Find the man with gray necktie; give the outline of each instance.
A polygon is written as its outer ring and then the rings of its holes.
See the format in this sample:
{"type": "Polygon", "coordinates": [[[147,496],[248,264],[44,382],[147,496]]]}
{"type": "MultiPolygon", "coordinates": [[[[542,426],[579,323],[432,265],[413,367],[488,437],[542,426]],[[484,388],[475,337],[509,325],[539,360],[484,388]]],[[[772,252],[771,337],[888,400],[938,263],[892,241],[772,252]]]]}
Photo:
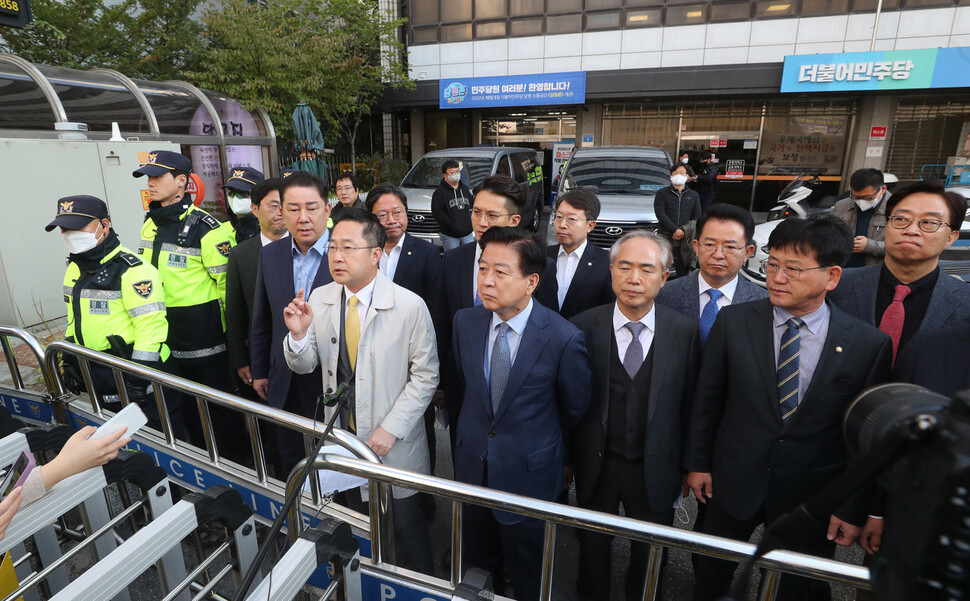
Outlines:
{"type": "MultiPolygon", "coordinates": [[[[583,334],[559,315],[531,299],[547,262],[545,246],[525,231],[510,227],[491,227],[478,239],[482,249],[477,280],[482,305],[457,311],[454,322],[453,352],[464,390],[462,409],[458,419],[454,455],[456,480],[554,502],[564,488],[564,436],[586,412],[590,396],[590,372],[583,334]]],[[[540,520],[468,504],[462,511],[466,567],[477,567],[491,571],[496,593],[510,595],[503,585],[508,574],[516,600],[536,601],[539,596],[544,527],[540,520]]]]}
{"type": "MultiPolygon", "coordinates": [[[[864,389],[888,380],[892,351],[891,338],[827,302],[825,295],[837,286],[852,248],[851,230],[837,218],[829,215],[806,219],[787,219],[776,227],[768,241],[769,257],[764,264],[770,298],[722,308],[714,323],[704,349],[689,422],[684,462],[688,483],[700,503],[706,504],[701,532],[746,541],[760,523],[769,524],[807,500],[846,469],[847,460],[841,419],[852,400],[864,389]]],[[[867,517],[863,498],[847,499],[824,523],[806,523],[803,530],[782,540],[783,549],[831,558],[836,544],[852,545],[867,517]]],[[[726,594],[737,564],[709,557],[700,557],[695,564],[695,601],[715,600],[726,594]]],[[[829,599],[828,584],[785,575],[778,593],[779,599],[813,600],[829,599]]]]}
{"type": "MultiPolygon", "coordinates": [[[[584,334],[589,352],[593,386],[591,408],[569,436],[570,457],[575,474],[577,499],[582,507],[618,515],[621,503],[626,516],[671,526],[676,502],[682,494],[681,452],[687,412],[692,395],[700,349],[697,324],[674,310],[653,302],[667,281],[673,253],[669,240],[658,234],[644,230],[628,233],[615,242],[609,253],[611,282],[617,301],[584,311],[571,320],[584,334]]],[[[583,530],[579,532],[581,572],[577,580],[581,600],[610,601],[612,537],[583,530]]],[[[650,545],[633,542],[623,598],[641,600],[650,545]]]]}

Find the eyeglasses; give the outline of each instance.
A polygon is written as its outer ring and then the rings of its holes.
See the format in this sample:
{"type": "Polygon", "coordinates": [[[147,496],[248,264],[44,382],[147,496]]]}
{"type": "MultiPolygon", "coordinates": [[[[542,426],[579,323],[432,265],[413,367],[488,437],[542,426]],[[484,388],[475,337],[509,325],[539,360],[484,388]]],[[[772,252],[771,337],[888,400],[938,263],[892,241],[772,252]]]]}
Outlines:
{"type": "Polygon", "coordinates": [[[479,209],[473,209],[471,213],[474,220],[479,222],[484,217],[489,224],[497,222],[500,218],[509,216],[511,214],[505,213],[506,214],[491,212],[486,212],[479,209]]]}
{"type": "Polygon", "coordinates": [[[339,254],[338,253],[346,255],[354,253],[361,250],[369,250],[378,247],[372,246],[357,247],[344,245],[337,245],[328,243],[324,245],[324,253],[327,254],[339,254]]]}
{"type": "Polygon", "coordinates": [[[268,202],[266,203],[260,203],[260,207],[268,209],[271,213],[279,213],[281,210],[281,204],[278,202],[268,202]]]}
{"type": "Polygon", "coordinates": [[[741,247],[733,245],[719,245],[709,242],[699,243],[699,249],[701,253],[709,255],[715,253],[719,248],[722,253],[729,256],[738,254],[745,250],[745,247],[741,247]]]}
{"type": "Polygon", "coordinates": [[[335,188],[337,192],[348,192],[353,191],[356,189],[352,186],[338,186],[335,188]]]}
{"type": "Polygon", "coordinates": [[[387,212],[379,212],[375,214],[378,220],[382,223],[386,221],[391,216],[395,221],[399,221],[406,216],[406,211],[401,209],[395,209],[389,213],[387,212]]]}
{"type": "Polygon", "coordinates": [[[825,269],[829,266],[822,266],[807,268],[803,268],[784,266],[766,259],[761,262],[762,268],[766,275],[770,277],[775,275],[780,271],[784,274],[787,279],[794,281],[799,279],[802,272],[821,269],[825,269]]]}
{"type": "MultiPolygon", "coordinates": [[[[920,219],[915,221],[919,229],[926,233],[932,233],[936,232],[944,225],[953,228],[948,224],[938,219],[920,219]]],[[[914,221],[914,219],[899,215],[895,215],[888,218],[889,223],[893,228],[903,230],[908,228],[914,221]]]]}
{"type": "Polygon", "coordinates": [[[860,196],[850,192],[850,196],[852,200],[865,201],[870,201],[874,200],[880,196],[882,192],[881,190],[873,193],[865,196],[860,196]]]}
{"type": "Polygon", "coordinates": [[[563,215],[557,213],[554,217],[553,221],[554,225],[565,221],[568,226],[574,226],[584,221],[589,221],[586,219],[582,219],[575,217],[567,217],[563,215]]]}

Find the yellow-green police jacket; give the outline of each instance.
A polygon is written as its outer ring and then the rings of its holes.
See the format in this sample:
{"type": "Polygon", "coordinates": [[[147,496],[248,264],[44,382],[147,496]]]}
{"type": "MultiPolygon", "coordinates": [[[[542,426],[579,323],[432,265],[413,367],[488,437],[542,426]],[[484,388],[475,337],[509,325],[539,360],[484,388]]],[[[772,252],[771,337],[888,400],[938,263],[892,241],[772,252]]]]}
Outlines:
{"type": "Polygon", "coordinates": [[[158,269],[165,290],[169,327],[168,343],[175,359],[181,362],[203,363],[226,351],[224,307],[226,274],[229,251],[234,239],[232,231],[206,212],[194,206],[187,194],[180,203],[162,207],[156,202],[151,203],[142,229],[139,255],[158,269]]]}
{"type": "Polygon", "coordinates": [[[63,283],[68,320],[66,336],[69,340],[92,349],[106,352],[158,368],[169,357],[165,294],[157,270],[119,244],[102,259],[100,269],[83,272],[76,261],[69,262],[63,283]]]}

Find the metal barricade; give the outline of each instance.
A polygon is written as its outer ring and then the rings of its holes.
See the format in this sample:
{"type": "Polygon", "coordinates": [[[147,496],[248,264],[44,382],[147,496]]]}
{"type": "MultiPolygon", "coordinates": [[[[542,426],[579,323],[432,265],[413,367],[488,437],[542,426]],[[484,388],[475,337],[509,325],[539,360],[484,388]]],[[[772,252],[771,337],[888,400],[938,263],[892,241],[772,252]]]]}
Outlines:
{"type": "MultiPolygon", "coordinates": [[[[469,503],[539,519],[545,522],[545,532],[540,601],[551,601],[557,526],[577,527],[650,544],[651,548],[643,597],[644,601],[655,600],[663,549],[675,549],[743,562],[754,555],[756,547],[750,543],[718,537],[513,494],[483,487],[466,484],[332,454],[321,454],[314,463],[314,469],[328,469],[365,478],[372,482],[401,486],[452,500],[452,548],[450,584],[439,580],[436,588],[440,593],[451,595],[449,591],[459,583],[463,574],[461,528],[462,503],[469,503]]],[[[766,570],[761,596],[761,601],[774,601],[781,574],[792,574],[865,589],[869,588],[869,568],[778,549],[757,560],[756,565],[766,570]]],[[[401,578],[406,571],[399,569],[383,570],[378,560],[363,561],[365,573],[370,570],[391,578],[401,578]]],[[[371,542],[376,558],[386,541],[375,537],[371,542]]],[[[427,580],[437,580],[427,575],[427,580]]]]}

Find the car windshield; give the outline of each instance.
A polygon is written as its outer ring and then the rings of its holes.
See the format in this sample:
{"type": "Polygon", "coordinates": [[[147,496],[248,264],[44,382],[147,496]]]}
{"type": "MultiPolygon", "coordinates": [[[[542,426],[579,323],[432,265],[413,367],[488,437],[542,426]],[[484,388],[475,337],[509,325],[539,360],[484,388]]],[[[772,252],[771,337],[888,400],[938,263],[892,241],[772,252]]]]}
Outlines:
{"type": "Polygon", "coordinates": [[[562,189],[582,188],[605,194],[651,194],[670,184],[668,166],[665,160],[639,157],[577,157],[569,160],[562,189]]]}
{"type": "Polygon", "coordinates": [[[442,182],[442,164],[449,159],[455,159],[462,167],[462,179],[469,187],[473,188],[492,173],[493,159],[484,157],[437,156],[431,157],[425,156],[420,159],[403,180],[402,187],[407,188],[435,188],[442,182]]]}

